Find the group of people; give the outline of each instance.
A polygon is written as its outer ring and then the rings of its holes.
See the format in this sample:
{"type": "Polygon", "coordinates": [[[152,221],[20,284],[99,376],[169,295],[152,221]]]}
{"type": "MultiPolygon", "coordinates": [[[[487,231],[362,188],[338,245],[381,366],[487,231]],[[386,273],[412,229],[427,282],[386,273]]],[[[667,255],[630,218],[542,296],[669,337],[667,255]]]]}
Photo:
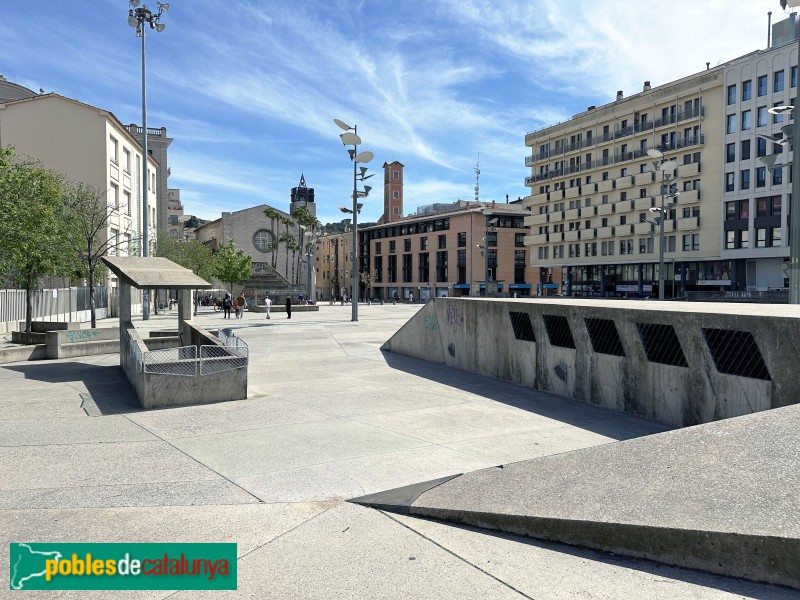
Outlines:
{"type": "Polygon", "coordinates": [[[222,303],[224,318],[230,318],[231,310],[234,310],[235,318],[242,319],[245,306],[246,306],[246,299],[243,292],[235,298],[231,298],[231,294],[226,293],[222,303]]]}

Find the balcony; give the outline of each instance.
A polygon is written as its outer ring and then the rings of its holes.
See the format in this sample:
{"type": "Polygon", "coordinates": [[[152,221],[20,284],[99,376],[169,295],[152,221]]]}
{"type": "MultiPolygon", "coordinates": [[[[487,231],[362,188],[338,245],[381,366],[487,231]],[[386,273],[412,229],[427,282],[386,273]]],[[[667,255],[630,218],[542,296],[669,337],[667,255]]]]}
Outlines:
{"type": "Polygon", "coordinates": [[[564,211],[564,216],[566,221],[577,219],[581,217],[581,211],[578,207],[574,209],[571,209],[564,211]]]}
{"type": "Polygon", "coordinates": [[[597,205],[597,215],[609,215],[615,212],[615,205],[610,203],[605,204],[597,205]]]}
{"type": "Polygon", "coordinates": [[[614,189],[615,181],[610,179],[609,180],[601,181],[597,183],[597,192],[606,192],[610,191],[614,189]]]}
{"type": "Polygon", "coordinates": [[[564,240],[568,242],[576,241],[581,239],[581,234],[580,230],[573,230],[564,232],[564,240]]]}
{"type": "Polygon", "coordinates": [[[681,191],[677,199],[679,204],[688,204],[700,202],[701,196],[700,190],[681,191]]]}
{"type": "Polygon", "coordinates": [[[653,206],[652,201],[652,197],[648,196],[643,198],[636,198],[634,201],[634,210],[646,210],[653,206]]]}
{"type": "Polygon", "coordinates": [[[550,213],[546,213],[542,214],[535,214],[531,216],[526,216],[524,219],[524,224],[527,226],[538,226],[549,222],[550,213]]]}
{"type": "Polygon", "coordinates": [[[620,177],[616,179],[616,189],[623,189],[631,187],[633,184],[633,175],[626,176],[620,177]]]}
{"type": "Polygon", "coordinates": [[[689,177],[697,175],[700,173],[700,162],[692,162],[694,163],[679,165],[678,168],[678,177],[689,177]]]}
{"type": "Polygon", "coordinates": [[[596,238],[605,238],[614,237],[615,233],[615,227],[611,226],[609,227],[602,227],[597,229],[596,238]]]}
{"type": "Polygon", "coordinates": [[[648,222],[640,222],[633,225],[633,232],[640,235],[643,234],[648,234],[654,231],[658,231],[657,227],[648,222]]]}
{"type": "Polygon", "coordinates": [[[581,192],[581,187],[577,186],[573,186],[565,189],[565,198],[569,199],[573,199],[578,197],[582,195],[581,192]]]}
{"type": "Polygon", "coordinates": [[[533,235],[525,236],[524,241],[526,246],[537,246],[542,245],[548,243],[548,234],[539,234],[533,235]]]}
{"type": "Polygon", "coordinates": [[[654,172],[646,172],[644,173],[639,173],[634,176],[634,185],[638,186],[642,186],[650,184],[654,181],[654,172]]]}
{"type": "Polygon", "coordinates": [[[678,231],[689,231],[699,229],[699,217],[691,217],[687,218],[679,218],[677,221],[677,227],[678,231]]]}

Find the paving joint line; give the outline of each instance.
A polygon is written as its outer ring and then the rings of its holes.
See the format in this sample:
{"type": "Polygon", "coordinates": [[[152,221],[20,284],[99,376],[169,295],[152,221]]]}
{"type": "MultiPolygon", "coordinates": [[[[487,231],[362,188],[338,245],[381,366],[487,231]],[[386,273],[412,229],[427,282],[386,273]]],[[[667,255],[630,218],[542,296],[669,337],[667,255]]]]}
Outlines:
{"type": "Polygon", "coordinates": [[[521,596],[530,600],[536,599],[525,593],[463,557],[427,536],[395,518],[392,514],[382,510],[375,509],[380,513],[399,525],[407,529],[428,542],[475,569],[521,596]]]}

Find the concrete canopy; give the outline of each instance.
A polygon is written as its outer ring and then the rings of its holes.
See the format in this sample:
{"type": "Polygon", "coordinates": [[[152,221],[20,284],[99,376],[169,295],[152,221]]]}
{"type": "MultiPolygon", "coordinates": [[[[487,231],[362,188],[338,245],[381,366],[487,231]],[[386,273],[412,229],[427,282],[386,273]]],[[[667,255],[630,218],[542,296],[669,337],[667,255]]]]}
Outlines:
{"type": "Polygon", "coordinates": [[[211,289],[212,285],[189,270],[163,257],[133,257],[103,256],[103,261],[120,280],[138,289],[150,288],[155,289],[211,289]]]}

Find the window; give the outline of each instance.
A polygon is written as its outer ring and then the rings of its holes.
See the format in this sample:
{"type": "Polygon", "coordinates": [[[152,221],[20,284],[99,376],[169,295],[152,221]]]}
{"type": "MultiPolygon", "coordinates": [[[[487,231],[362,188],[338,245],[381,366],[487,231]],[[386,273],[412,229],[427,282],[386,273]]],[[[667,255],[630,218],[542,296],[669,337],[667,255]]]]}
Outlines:
{"type": "Polygon", "coordinates": [[[751,99],[752,89],[752,83],[751,79],[746,81],[742,82],[742,101],[746,101],[751,99]]]}
{"type": "Polygon", "coordinates": [[[783,91],[784,89],[784,70],[773,73],[773,93],[783,91]]]}
{"type": "Polygon", "coordinates": [[[406,239],[405,241],[404,239],[404,251],[406,252],[410,252],[411,250],[411,241],[410,239],[406,239]]]}
{"type": "Polygon", "coordinates": [[[726,133],[731,134],[736,132],[736,117],[735,113],[730,115],[727,115],[726,120],[726,133]]]}
{"type": "Polygon", "coordinates": [[[123,192],[125,213],[130,216],[132,213],[132,207],[131,194],[128,190],[123,192]]]}
{"type": "Polygon", "coordinates": [[[487,246],[494,247],[498,246],[497,245],[497,232],[495,231],[491,231],[487,233],[486,238],[487,246]]]}
{"type": "Polygon", "coordinates": [[[762,106],[757,108],[757,127],[766,126],[767,124],[767,114],[768,114],[766,106],[762,106]]]}
{"type": "Polygon", "coordinates": [[[467,243],[466,238],[466,232],[459,232],[457,235],[457,246],[460,247],[466,247],[467,243]]]}
{"type": "Polygon", "coordinates": [[[762,75],[757,78],[757,96],[760,97],[767,95],[767,75],[762,75]]]}
{"type": "Polygon", "coordinates": [[[123,151],[123,168],[126,173],[129,174],[131,173],[131,155],[130,151],[126,147],[123,151]]]}
{"type": "Polygon", "coordinates": [[[118,164],[118,140],[113,136],[109,136],[109,158],[114,164],[118,164]]]}
{"type": "MultiPolygon", "coordinates": [[[[755,231],[755,247],[760,248],[766,247],[766,236],[767,230],[764,228],[757,228],[755,231]]],[[[731,247],[726,240],[726,249],[731,247]]],[[[729,231],[728,234],[733,233],[729,231]]],[[[727,236],[730,237],[730,235],[727,236]]]]}
{"type": "Polygon", "coordinates": [[[761,157],[766,156],[767,151],[766,146],[766,139],[759,137],[757,140],[757,157],[761,157]]]}
{"type": "Polygon", "coordinates": [[[741,112],[741,131],[751,130],[751,122],[752,110],[746,110],[741,112]]]}
{"type": "MultiPolygon", "coordinates": [[[[784,119],[783,114],[773,114],[772,122],[775,123],[779,123],[783,122],[784,119]]],[[[773,104],[773,107],[783,106],[783,103],[779,102],[773,104]]]]}
{"type": "Polygon", "coordinates": [[[622,168],[621,171],[621,177],[624,177],[628,175],[628,169],[626,168],[622,168]]]}
{"type": "Polygon", "coordinates": [[[393,173],[393,179],[395,180],[399,180],[399,172],[398,170],[394,170],[393,173]]]}
{"type": "Polygon", "coordinates": [[[735,174],[732,172],[726,172],[726,179],[725,192],[733,192],[735,188],[735,174]]]}
{"type": "Polygon", "coordinates": [[[726,163],[735,162],[735,149],[736,143],[727,143],[726,146],[726,163]]]}
{"type": "Polygon", "coordinates": [[[273,236],[269,230],[264,229],[260,229],[253,235],[253,246],[259,251],[263,253],[271,252],[272,250],[269,244],[272,242],[273,236]]]}
{"type": "Polygon", "coordinates": [[[421,237],[420,240],[420,250],[428,250],[428,237],[421,237]]]}
{"type": "MultiPolygon", "coordinates": [[[[442,249],[446,248],[446,234],[442,234],[438,236],[438,249],[442,249]]],[[[441,281],[443,280],[438,280],[441,281]]]]}
{"type": "Polygon", "coordinates": [[[746,190],[750,188],[750,169],[745,169],[740,172],[740,190],[746,190]]]}
{"type": "Polygon", "coordinates": [[[376,242],[375,247],[375,253],[377,254],[381,254],[382,245],[381,242],[376,242]]]}
{"type": "Polygon", "coordinates": [[[396,251],[396,241],[392,240],[390,240],[389,243],[389,253],[395,253],[396,251]]]}
{"type": "Polygon", "coordinates": [[[727,87],[727,105],[731,105],[736,103],[736,84],[732,84],[727,87]]]}
{"type": "Polygon", "coordinates": [[[395,200],[399,200],[399,191],[395,190],[393,192],[393,199],[395,200]]]}
{"type": "Polygon", "coordinates": [[[750,152],[751,140],[747,139],[741,141],[740,160],[746,160],[750,159],[750,152]]]}
{"type": "Polygon", "coordinates": [[[111,199],[112,205],[115,209],[119,209],[119,186],[113,183],[111,185],[111,199]]]}
{"type": "Polygon", "coordinates": [[[771,228],[772,235],[771,244],[773,246],[780,246],[782,237],[782,231],[780,227],[771,228]]]}
{"type": "Polygon", "coordinates": [[[524,240],[525,234],[523,233],[515,233],[515,247],[524,247],[524,240]]]}
{"type": "Polygon", "coordinates": [[[766,185],[766,167],[756,167],[756,188],[765,187],[766,185]]]}
{"type": "Polygon", "coordinates": [[[797,87],[797,66],[792,66],[791,68],[790,79],[790,85],[792,88],[797,87]]]}
{"type": "Polygon", "coordinates": [[[393,214],[395,215],[399,215],[399,208],[398,206],[394,206],[393,209],[393,214]]]}
{"type": "Polygon", "coordinates": [[[782,185],[782,167],[774,167],[772,174],[772,185],[782,185]]]}

